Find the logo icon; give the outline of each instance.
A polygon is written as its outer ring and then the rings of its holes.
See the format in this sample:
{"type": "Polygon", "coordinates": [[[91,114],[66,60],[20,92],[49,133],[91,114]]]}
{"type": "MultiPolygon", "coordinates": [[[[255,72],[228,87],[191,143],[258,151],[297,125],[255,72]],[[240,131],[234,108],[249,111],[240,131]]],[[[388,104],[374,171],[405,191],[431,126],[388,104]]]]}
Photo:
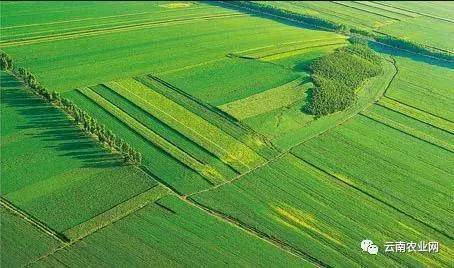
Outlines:
{"type": "Polygon", "coordinates": [[[374,244],[372,240],[370,240],[366,239],[361,242],[361,247],[363,251],[367,251],[368,253],[372,255],[376,255],[378,252],[378,246],[374,244]]]}

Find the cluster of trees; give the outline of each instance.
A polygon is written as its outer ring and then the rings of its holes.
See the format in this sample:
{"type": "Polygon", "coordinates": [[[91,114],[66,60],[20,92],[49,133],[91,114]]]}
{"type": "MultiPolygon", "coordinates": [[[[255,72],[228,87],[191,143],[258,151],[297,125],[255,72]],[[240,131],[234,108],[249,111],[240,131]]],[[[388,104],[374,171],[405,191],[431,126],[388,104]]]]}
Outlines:
{"type": "Polygon", "coordinates": [[[6,70],[11,71],[13,69],[13,65],[12,60],[6,53],[2,52],[0,52],[0,62],[1,70],[6,70]]]}
{"type": "Polygon", "coordinates": [[[338,49],[333,53],[318,59],[313,62],[310,67],[311,73],[311,78],[314,84],[314,88],[310,96],[310,102],[303,108],[308,112],[317,116],[327,115],[334,112],[343,110],[352,105],[357,100],[356,89],[367,79],[379,75],[383,72],[380,57],[372,50],[364,45],[356,44],[338,49]]]}
{"type": "Polygon", "coordinates": [[[1,51],[1,69],[7,71],[11,71],[17,78],[21,80],[35,93],[54,105],[59,107],[75,120],[73,121],[78,125],[82,126],[82,129],[88,134],[95,135],[98,139],[100,143],[109,148],[119,151],[122,155],[125,163],[135,164],[139,165],[142,161],[142,155],[122,139],[117,137],[112,131],[107,129],[105,125],[99,123],[86,112],[82,110],[67,98],[63,98],[58,92],[53,91],[51,92],[39,83],[34,75],[22,67],[18,68],[13,68],[12,61],[10,57],[5,53],[1,51]]]}
{"type": "Polygon", "coordinates": [[[372,40],[394,47],[417,53],[448,60],[454,60],[454,54],[446,51],[437,50],[427,46],[401,38],[377,33],[367,30],[340,23],[337,23],[332,21],[307,14],[302,14],[270,5],[266,3],[260,3],[249,1],[225,1],[225,2],[241,7],[290,19],[324,29],[331,31],[340,32],[352,35],[359,35],[372,40]]]}

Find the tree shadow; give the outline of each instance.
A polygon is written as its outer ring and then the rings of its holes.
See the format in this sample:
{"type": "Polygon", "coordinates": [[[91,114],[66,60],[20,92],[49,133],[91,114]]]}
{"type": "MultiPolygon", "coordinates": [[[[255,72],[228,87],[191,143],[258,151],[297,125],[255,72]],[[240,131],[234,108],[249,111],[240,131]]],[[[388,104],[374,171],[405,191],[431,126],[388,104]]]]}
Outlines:
{"type": "MultiPolygon", "coordinates": [[[[413,60],[422,62],[438,66],[443,67],[454,69],[454,62],[446,60],[439,59],[410,52],[396,48],[384,45],[373,41],[369,41],[369,46],[375,50],[375,51],[393,56],[407,57],[413,60]]],[[[324,31],[329,32],[335,32],[330,30],[325,29],[306,23],[293,21],[286,19],[273,16],[262,13],[245,8],[229,4],[216,1],[210,1],[206,3],[216,6],[229,9],[248,14],[254,17],[258,17],[263,18],[270,19],[283,24],[290,26],[302,28],[312,30],[324,31]]],[[[295,70],[301,69],[303,72],[306,67],[304,63],[295,70]]]]}
{"type": "MultiPolygon", "coordinates": [[[[2,72],[0,82],[2,106],[10,107],[24,119],[26,123],[17,123],[15,127],[16,132],[20,132],[30,139],[35,139],[46,148],[51,148],[58,152],[58,156],[75,158],[83,163],[82,167],[93,168],[102,168],[118,166],[122,164],[121,156],[113,154],[102,148],[96,141],[89,137],[80,129],[76,127],[64,113],[39,97],[24,89],[22,84],[9,74],[2,72]]],[[[32,140],[27,142],[33,143],[32,140]]]]}
{"type": "Polygon", "coordinates": [[[368,44],[374,51],[392,56],[403,57],[409,58],[415,61],[423,62],[429,64],[447,68],[454,69],[454,62],[452,61],[444,60],[410,52],[396,48],[381,44],[376,42],[370,41],[368,44]]]}

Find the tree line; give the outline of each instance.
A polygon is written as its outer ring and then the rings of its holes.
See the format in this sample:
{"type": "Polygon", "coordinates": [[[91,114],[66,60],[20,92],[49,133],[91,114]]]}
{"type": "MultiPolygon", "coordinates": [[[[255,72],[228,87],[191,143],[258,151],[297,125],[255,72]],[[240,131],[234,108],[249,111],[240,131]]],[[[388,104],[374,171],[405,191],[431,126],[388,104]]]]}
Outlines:
{"type": "Polygon", "coordinates": [[[319,116],[330,114],[339,111],[341,111],[354,104],[357,98],[356,89],[367,79],[382,74],[381,58],[372,50],[367,46],[359,44],[355,44],[337,49],[334,53],[327,55],[316,60],[310,65],[311,77],[314,87],[309,96],[309,102],[303,109],[307,112],[319,116]]]}
{"type": "Polygon", "coordinates": [[[296,21],[312,25],[316,27],[331,31],[352,35],[360,35],[374,41],[405,50],[438,58],[449,60],[454,60],[454,54],[446,51],[439,50],[405,39],[384,34],[374,32],[364,29],[341,23],[337,23],[323,18],[307,14],[303,14],[270,5],[266,3],[261,3],[250,1],[221,1],[227,4],[248,9],[290,19],[296,21]]]}
{"type": "Polygon", "coordinates": [[[90,116],[89,114],[78,107],[70,100],[61,96],[61,94],[55,91],[50,91],[38,82],[36,76],[24,68],[21,67],[17,68],[13,65],[13,61],[10,56],[3,52],[0,52],[0,58],[1,70],[10,72],[17,78],[25,83],[33,92],[52,104],[62,109],[67,114],[74,119],[74,123],[82,128],[82,130],[89,135],[93,135],[97,137],[100,143],[108,148],[118,151],[122,156],[125,163],[131,164],[140,165],[142,161],[142,155],[122,139],[117,136],[103,124],[99,123],[96,119],[90,116]]]}

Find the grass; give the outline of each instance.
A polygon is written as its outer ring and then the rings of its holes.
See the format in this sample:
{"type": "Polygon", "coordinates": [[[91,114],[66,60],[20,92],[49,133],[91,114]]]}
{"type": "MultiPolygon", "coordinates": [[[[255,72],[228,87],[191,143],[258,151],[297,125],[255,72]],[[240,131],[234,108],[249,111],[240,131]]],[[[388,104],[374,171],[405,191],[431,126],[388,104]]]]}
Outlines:
{"type": "Polygon", "coordinates": [[[417,109],[394,100],[384,97],[379,100],[379,105],[403,114],[407,116],[411,117],[417,120],[433,126],[451,133],[454,133],[454,123],[451,122],[430,114],[417,109]]]}
{"type": "Polygon", "coordinates": [[[272,89],[256,94],[250,96],[246,98],[234,101],[220,106],[219,108],[233,116],[240,121],[250,117],[256,116],[268,112],[284,107],[289,106],[298,101],[306,97],[306,92],[310,85],[306,79],[297,79],[272,89]]]}
{"type": "Polygon", "coordinates": [[[392,110],[376,105],[375,105],[363,113],[368,117],[374,120],[376,120],[390,127],[401,131],[415,137],[441,147],[454,153],[454,144],[450,144],[453,137],[453,133],[442,130],[434,127],[429,124],[419,121],[401,114],[392,110]]]}
{"type": "Polygon", "coordinates": [[[165,82],[156,77],[150,76],[143,76],[135,78],[140,82],[162,95],[184,107],[191,112],[202,118],[211,124],[221,129],[229,135],[240,141],[266,159],[272,158],[278,154],[278,152],[274,147],[270,146],[268,141],[261,136],[237,121],[237,120],[215,107],[204,102],[165,82]]]}
{"type": "Polygon", "coordinates": [[[171,156],[200,174],[207,177],[210,183],[214,184],[222,182],[222,176],[210,168],[192,157],[179,148],[175,146],[168,141],[151,130],[122,110],[102,97],[100,95],[88,88],[78,89],[83,94],[96,103],[116,118],[135,131],[151,143],[165,151],[171,156]]]}
{"type": "Polygon", "coordinates": [[[192,95],[215,106],[217,106],[253,95],[278,86],[298,78],[298,74],[290,70],[275,65],[260,61],[237,58],[225,58],[225,59],[206,65],[195,67],[189,70],[176,71],[170,73],[158,74],[159,77],[192,95]]]}
{"type": "Polygon", "coordinates": [[[64,235],[72,240],[81,239],[86,236],[98,230],[115,222],[141,208],[171,193],[171,191],[161,185],[158,185],[145,192],[141,193],[126,201],[94,217],[89,220],[82,223],[70,229],[65,231],[64,235]]]}
{"type": "Polygon", "coordinates": [[[310,263],[302,259],[289,254],[225,222],[204,213],[200,210],[174,197],[164,197],[156,202],[97,232],[88,237],[83,241],[44,259],[36,264],[46,266],[56,263],[81,266],[87,265],[128,266],[145,266],[149,265],[158,266],[196,266],[201,263],[211,266],[247,266],[254,265],[284,267],[295,266],[311,267],[310,263]]]}
{"type": "Polygon", "coordinates": [[[407,105],[432,114],[452,122],[454,119],[454,99],[451,93],[451,82],[454,78],[454,74],[449,66],[439,66],[436,61],[431,62],[429,61],[424,62],[404,57],[396,57],[396,62],[399,72],[395,80],[387,91],[386,96],[407,105]]]}
{"type": "Polygon", "coordinates": [[[16,267],[23,266],[58,247],[61,244],[56,240],[41,231],[32,225],[22,219],[15,214],[2,206],[0,208],[1,215],[0,222],[2,228],[1,235],[2,238],[1,243],[0,263],[2,267],[16,267]]]}
{"type": "Polygon", "coordinates": [[[171,100],[147,87],[136,80],[129,79],[110,83],[107,85],[121,95],[132,101],[149,113],[174,129],[183,134],[198,144],[206,148],[211,152],[219,157],[223,161],[239,172],[243,172],[261,163],[263,159],[248,147],[228,135],[220,129],[214,126],[195,114],[192,113],[171,100]]]}
{"type": "MultiPolygon", "coordinates": [[[[372,257],[357,250],[359,241],[367,237],[380,246],[399,237],[415,241],[432,239],[442,241],[450,240],[437,232],[365,194],[360,192],[289,154],[284,157],[248,174],[241,179],[211,191],[200,193],[190,198],[228,217],[236,219],[244,225],[262,232],[276,241],[280,241],[321,261],[324,265],[348,267],[375,267],[409,265],[443,266],[449,262],[452,251],[448,250],[440,254],[435,254],[428,258],[421,254],[379,254],[372,257]]],[[[304,155],[312,154],[311,151],[304,150],[304,155]]]]}
{"type": "Polygon", "coordinates": [[[2,193],[6,199],[55,230],[61,232],[78,224],[122,202],[139,193],[149,189],[157,183],[134,166],[124,166],[120,157],[104,150],[91,138],[85,136],[82,131],[75,127],[61,111],[47,104],[39,98],[25,91],[15,79],[6,73],[2,73],[1,78],[2,111],[1,122],[2,178],[1,183],[2,193]]]}

